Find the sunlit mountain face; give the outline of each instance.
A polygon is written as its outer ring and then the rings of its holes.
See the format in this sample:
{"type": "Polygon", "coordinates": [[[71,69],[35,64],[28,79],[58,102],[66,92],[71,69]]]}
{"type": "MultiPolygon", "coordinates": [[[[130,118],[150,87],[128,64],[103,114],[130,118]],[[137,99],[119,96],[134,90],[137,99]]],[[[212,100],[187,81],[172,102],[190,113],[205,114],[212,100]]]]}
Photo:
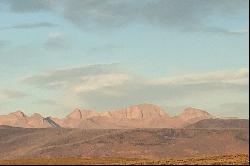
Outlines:
{"type": "Polygon", "coordinates": [[[98,112],[91,110],[84,110],[76,109],[69,114],[65,117],[61,119],[57,117],[43,117],[39,114],[36,113],[30,116],[28,116],[24,113],[20,111],[14,112],[7,115],[0,115],[0,125],[16,127],[29,128],[69,128],[92,129],[125,129],[148,128],[183,128],[200,121],[208,119],[215,119],[216,117],[212,115],[205,111],[199,109],[193,108],[186,108],[179,116],[170,117],[167,112],[160,107],[152,104],[140,104],[121,109],[102,112],[98,112]]]}
{"type": "MultiPolygon", "coordinates": [[[[81,110],[95,110],[88,115],[98,115],[94,122],[103,122],[107,126],[118,125],[117,117],[126,115],[127,118],[151,116],[158,119],[161,114],[160,126],[177,126],[173,118],[183,115],[182,121],[193,116],[196,118],[196,113],[182,111],[187,108],[199,108],[218,118],[234,117],[249,119],[249,24],[249,0],[211,0],[207,1],[191,0],[64,0],[39,0],[35,1],[27,0],[0,0],[0,115],[9,115],[12,120],[25,126],[37,126],[47,127],[53,124],[74,126],[71,119],[64,118],[77,108],[81,110]],[[152,103],[168,113],[164,118],[168,118],[168,122],[164,122],[162,112],[158,113],[153,112],[127,111],[121,111],[121,115],[110,112],[141,103],[152,103]],[[111,115],[116,117],[112,124],[103,117],[110,118],[111,115]],[[50,116],[57,117],[57,121],[52,118],[42,119],[50,116]],[[13,113],[20,110],[18,118],[13,113]]],[[[85,116],[80,112],[76,112],[72,117],[85,116]]],[[[157,125],[156,121],[148,121],[144,124],[157,125]]],[[[121,125],[136,125],[126,121],[121,125]]],[[[88,121],[85,125],[93,125],[88,121]]]]}

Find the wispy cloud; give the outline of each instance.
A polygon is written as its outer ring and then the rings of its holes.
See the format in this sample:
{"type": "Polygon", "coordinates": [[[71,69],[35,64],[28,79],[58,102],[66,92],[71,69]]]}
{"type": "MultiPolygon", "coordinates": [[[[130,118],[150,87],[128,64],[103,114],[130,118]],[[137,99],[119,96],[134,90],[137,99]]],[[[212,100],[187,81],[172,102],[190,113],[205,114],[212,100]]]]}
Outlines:
{"type": "Polygon", "coordinates": [[[3,102],[5,100],[14,99],[21,98],[26,96],[28,95],[23,92],[16,90],[4,89],[0,89],[0,98],[3,102]]]}
{"type": "Polygon", "coordinates": [[[57,101],[52,99],[42,99],[38,100],[35,104],[37,104],[42,106],[46,105],[44,106],[53,106],[58,105],[57,101]]]}
{"type": "Polygon", "coordinates": [[[122,85],[124,82],[129,81],[131,80],[131,76],[127,75],[128,74],[117,73],[113,73],[111,74],[106,74],[90,76],[83,76],[78,84],[72,87],[72,90],[77,93],[81,92],[86,92],[100,89],[105,88],[110,88],[122,85]]]}
{"type": "Polygon", "coordinates": [[[5,51],[9,49],[12,44],[9,40],[1,40],[0,38],[0,54],[2,54],[2,56],[5,52],[5,51]]]}
{"type": "Polygon", "coordinates": [[[119,70],[115,65],[93,65],[79,68],[63,69],[50,72],[25,78],[24,81],[30,85],[46,88],[53,89],[59,88],[62,93],[59,103],[68,103],[71,107],[82,106],[102,110],[121,107],[137,103],[148,102],[167,105],[167,103],[171,105],[190,105],[190,103],[196,106],[205,105],[211,103],[222,103],[231,102],[232,99],[237,101],[237,98],[248,95],[249,83],[249,70],[245,68],[234,71],[221,71],[206,73],[183,75],[172,77],[161,77],[154,80],[119,70]]]}
{"type": "Polygon", "coordinates": [[[57,25],[52,23],[46,22],[40,22],[38,23],[34,23],[20,24],[12,26],[4,27],[0,27],[0,30],[4,30],[15,29],[28,29],[43,28],[47,28],[59,26],[57,25]]]}
{"type": "Polygon", "coordinates": [[[247,68],[243,68],[237,71],[221,71],[199,74],[192,74],[179,76],[173,77],[167,78],[169,77],[163,78],[158,79],[150,82],[153,84],[158,85],[168,85],[173,84],[171,85],[181,84],[185,85],[192,84],[214,83],[225,83],[243,85],[247,85],[249,80],[249,71],[247,68]]]}
{"type": "Polygon", "coordinates": [[[235,34],[240,34],[243,32],[229,31],[231,30],[217,27],[209,27],[207,18],[216,19],[219,17],[226,19],[234,19],[237,14],[238,16],[238,11],[243,10],[248,14],[249,8],[249,0],[211,0],[207,1],[203,0],[139,0],[135,1],[131,0],[65,0],[61,1],[53,0],[40,0],[36,1],[30,0],[24,0],[20,1],[16,0],[3,1],[9,5],[9,10],[12,12],[34,12],[47,11],[56,13],[78,26],[84,29],[91,29],[95,28],[104,29],[111,29],[125,26],[133,24],[148,24],[159,27],[180,29],[185,31],[186,29],[201,30],[204,32],[228,34],[228,35],[235,34]],[[212,17],[217,14],[216,18],[212,17]]]}
{"type": "Polygon", "coordinates": [[[225,115],[233,117],[236,117],[245,118],[249,117],[249,103],[245,102],[233,102],[229,103],[225,103],[220,105],[217,109],[215,108],[216,111],[220,112],[220,114],[225,116],[225,115]]]}
{"type": "Polygon", "coordinates": [[[249,34],[249,28],[244,28],[246,29],[232,30],[230,31],[231,33],[236,34],[249,34]]]}
{"type": "Polygon", "coordinates": [[[0,40],[0,49],[2,49],[8,45],[10,44],[9,41],[4,40],[0,40]]]}
{"type": "Polygon", "coordinates": [[[186,0],[141,0],[137,1],[127,0],[109,0],[99,1],[83,0],[85,1],[77,0],[72,1],[65,1],[64,8],[62,13],[64,17],[82,28],[93,28],[91,27],[111,28],[125,26],[135,23],[146,24],[163,27],[173,27],[182,30],[188,29],[194,27],[202,29],[206,29],[206,31],[214,32],[218,33],[219,28],[212,28],[207,25],[206,19],[216,13],[218,15],[225,18],[229,18],[233,15],[236,15],[238,10],[244,10],[248,11],[248,0],[240,0],[236,1],[232,0],[218,0],[220,1],[212,0],[208,1],[186,0]]]}
{"type": "Polygon", "coordinates": [[[249,28],[239,29],[232,30],[224,28],[217,27],[205,26],[203,27],[192,27],[184,30],[184,31],[188,31],[191,32],[189,31],[195,32],[206,33],[219,34],[228,36],[241,35],[245,35],[249,34],[249,28]]]}
{"type": "Polygon", "coordinates": [[[23,0],[22,2],[18,0],[2,0],[2,3],[4,3],[8,5],[9,6],[9,10],[12,12],[20,13],[25,12],[37,12],[44,11],[48,10],[52,8],[56,0],[55,1],[49,0],[39,0],[35,1],[31,0],[23,0]]]}
{"type": "Polygon", "coordinates": [[[105,55],[109,56],[114,55],[112,56],[117,56],[117,54],[121,53],[124,49],[125,48],[121,45],[109,44],[104,44],[106,45],[95,47],[94,47],[87,49],[86,54],[89,56],[98,55],[103,56],[107,56],[105,55]]]}
{"type": "Polygon", "coordinates": [[[48,36],[48,38],[46,42],[44,44],[45,48],[48,49],[54,50],[67,49],[69,48],[71,44],[69,43],[71,43],[69,38],[68,37],[67,38],[65,34],[57,32],[51,32],[48,36]]]}
{"type": "Polygon", "coordinates": [[[90,65],[76,68],[60,69],[52,71],[48,71],[42,74],[27,77],[23,79],[23,81],[32,85],[44,88],[71,88],[71,86],[76,84],[84,80],[85,79],[86,81],[86,77],[96,76],[100,76],[110,74],[118,73],[117,65],[115,64],[107,64],[109,65],[103,64],[99,64],[101,65],[90,65]]]}

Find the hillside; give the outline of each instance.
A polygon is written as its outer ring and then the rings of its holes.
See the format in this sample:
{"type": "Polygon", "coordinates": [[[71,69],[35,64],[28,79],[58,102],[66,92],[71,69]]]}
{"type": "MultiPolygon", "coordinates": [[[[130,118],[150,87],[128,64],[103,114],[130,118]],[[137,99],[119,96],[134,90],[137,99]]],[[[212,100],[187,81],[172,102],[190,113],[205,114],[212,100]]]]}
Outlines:
{"type": "Polygon", "coordinates": [[[3,129],[0,129],[0,159],[31,158],[66,157],[88,157],[139,158],[159,159],[170,158],[181,158],[186,157],[220,155],[241,153],[248,154],[249,150],[249,133],[248,129],[227,129],[223,130],[207,129],[156,129],[108,130],[62,129],[58,128],[46,129],[40,129],[7,128],[3,129]]]}
{"type": "Polygon", "coordinates": [[[206,120],[202,120],[195,123],[187,126],[186,128],[204,128],[217,129],[221,129],[238,128],[249,128],[249,120],[245,119],[204,119],[206,120]]]}

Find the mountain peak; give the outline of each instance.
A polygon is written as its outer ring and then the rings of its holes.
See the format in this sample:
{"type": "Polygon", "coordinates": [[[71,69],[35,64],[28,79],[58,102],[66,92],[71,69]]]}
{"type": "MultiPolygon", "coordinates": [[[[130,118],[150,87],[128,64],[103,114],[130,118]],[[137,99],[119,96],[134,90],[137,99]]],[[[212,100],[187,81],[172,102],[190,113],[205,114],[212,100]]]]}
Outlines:
{"type": "Polygon", "coordinates": [[[133,107],[148,108],[146,109],[150,108],[157,109],[161,109],[161,107],[160,107],[157,105],[156,105],[149,103],[141,103],[143,104],[139,104],[131,106],[132,107],[133,107]]]}
{"type": "Polygon", "coordinates": [[[181,119],[185,121],[190,120],[199,121],[197,120],[208,119],[213,118],[213,116],[207,112],[203,110],[197,108],[189,107],[185,109],[179,116],[181,119]]]}
{"type": "Polygon", "coordinates": [[[82,119],[82,114],[81,110],[77,108],[78,109],[76,109],[67,116],[66,118],[71,119],[82,119]]]}
{"type": "Polygon", "coordinates": [[[65,118],[70,119],[74,119],[78,120],[85,119],[92,117],[100,115],[98,114],[100,113],[92,110],[83,109],[83,110],[76,108],[78,109],[76,109],[65,118]]]}
{"type": "Polygon", "coordinates": [[[6,124],[8,125],[13,124],[14,126],[27,127],[55,127],[57,124],[63,127],[67,128],[131,128],[129,127],[147,128],[156,127],[154,128],[163,127],[165,128],[170,127],[179,127],[188,125],[206,119],[214,119],[214,117],[207,112],[200,109],[195,108],[191,107],[187,108],[179,115],[174,117],[170,117],[161,107],[156,105],[147,103],[142,103],[144,104],[133,105],[122,109],[110,111],[100,112],[95,111],[86,109],[82,109],[77,108],[72,111],[69,115],[62,119],[54,118],[51,117],[47,118],[43,118],[39,113],[35,113],[30,116],[26,116],[23,112],[19,111],[9,114],[9,116],[0,116],[0,124],[6,124]]]}
{"type": "Polygon", "coordinates": [[[152,104],[144,103],[145,104],[134,105],[129,107],[125,109],[120,110],[121,113],[124,114],[125,118],[128,119],[142,119],[155,118],[164,117],[168,117],[167,113],[160,107],[152,104]]]}
{"type": "Polygon", "coordinates": [[[26,117],[26,115],[21,111],[17,111],[9,114],[12,115],[22,118],[26,117]]]}
{"type": "Polygon", "coordinates": [[[135,107],[133,108],[138,108],[142,110],[142,111],[155,113],[159,113],[161,115],[165,114],[163,115],[167,114],[166,113],[160,106],[152,104],[145,103],[143,104],[136,105],[131,107],[131,108],[135,107]]]}
{"type": "Polygon", "coordinates": [[[35,113],[31,115],[31,118],[40,118],[38,119],[43,118],[39,113],[35,113]]]}
{"type": "Polygon", "coordinates": [[[205,115],[209,116],[210,114],[207,112],[203,110],[197,108],[191,107],[189,107],[185,109],[182,114],[191,115],[205,115]]]}

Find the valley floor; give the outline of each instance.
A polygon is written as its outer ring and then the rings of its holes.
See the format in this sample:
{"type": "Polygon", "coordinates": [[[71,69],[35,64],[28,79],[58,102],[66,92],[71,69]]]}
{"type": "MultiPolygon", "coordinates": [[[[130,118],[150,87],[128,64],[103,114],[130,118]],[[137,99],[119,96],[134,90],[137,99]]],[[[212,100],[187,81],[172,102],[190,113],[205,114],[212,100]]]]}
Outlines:
{"type": "Polygon", "coordinates": [[[117,165],[168,165],[183,165],[181,164],[190,165],[249,165],[249,155],[245,154],[239,154],[235,155],[230,155],[216,156],[208,157],[192,158],[178,159],[156,160],[145,159],[117,158],[58,158],[36,159],[27,159],[5,160],[0,160],[0,165],[29,165],[27,164],[34,165],[39,165],[37,164],[46,165],[57,165],[61,164],[68,165],[98,165],[102,164],[117,165]]]}

